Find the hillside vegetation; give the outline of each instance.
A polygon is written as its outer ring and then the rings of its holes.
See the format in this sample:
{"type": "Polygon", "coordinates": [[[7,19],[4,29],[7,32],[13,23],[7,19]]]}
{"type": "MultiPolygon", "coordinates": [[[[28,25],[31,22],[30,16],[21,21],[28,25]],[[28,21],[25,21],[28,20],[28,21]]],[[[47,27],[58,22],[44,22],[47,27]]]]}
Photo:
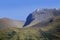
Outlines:
{"type": "Polygon", "coordinates": [[[47,25],[45,26],[39,27],[39,24],[38,26],[39,22],[38,24],[34,25],[30,26],[32,27],[22,28],[13,28],[13,27],[5,29],[5,30],[0,31],[0,40],[60,40],[60,16],[55,16],[57,17],[54,17],[53,21],[47,25]],[[35,28],[35,26],[36,26],[36,27],[35,28]]]}

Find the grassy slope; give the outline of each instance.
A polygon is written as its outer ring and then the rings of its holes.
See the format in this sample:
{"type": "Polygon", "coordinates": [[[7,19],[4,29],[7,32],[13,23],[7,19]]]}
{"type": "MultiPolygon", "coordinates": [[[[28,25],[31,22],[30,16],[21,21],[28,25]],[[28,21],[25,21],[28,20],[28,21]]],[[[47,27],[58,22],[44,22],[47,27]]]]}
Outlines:
{"type": "MultiPolygon", "coordinates": [[[[60,26],[60,17],[54,17],[54,21],[47,26],[43,27],[34,27],[34,26],[26,28],[19,29],[15,28],[7,28],[6,30],[0,31],[0,40],[60,40],[60,30],[59,32],[60,28],[59,30],[60,26]],[[59,27],[59,28],[58,29],[58,27],[59,27]]],[[[38,25],[37,24],[37,26],[38,26],[38,25]]]]}

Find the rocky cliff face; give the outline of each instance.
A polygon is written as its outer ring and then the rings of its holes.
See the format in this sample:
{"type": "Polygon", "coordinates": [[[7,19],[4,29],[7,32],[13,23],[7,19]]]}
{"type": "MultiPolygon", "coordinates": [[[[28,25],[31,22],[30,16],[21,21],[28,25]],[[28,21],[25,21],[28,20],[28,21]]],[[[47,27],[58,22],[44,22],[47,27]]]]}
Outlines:
{"type": "Polygon", "coordinates": [[[53,21],[53,17],[56,16],[60,16],[60,12],[58,8],[58,10],[54,9],[36,9],[35,11],[28,15],[28,16],[24,25],[24,28],[26,26],[30,26],[34,25],[38,23],[42,23],[43,21],[48,22],[52,22],[53,21]]]}

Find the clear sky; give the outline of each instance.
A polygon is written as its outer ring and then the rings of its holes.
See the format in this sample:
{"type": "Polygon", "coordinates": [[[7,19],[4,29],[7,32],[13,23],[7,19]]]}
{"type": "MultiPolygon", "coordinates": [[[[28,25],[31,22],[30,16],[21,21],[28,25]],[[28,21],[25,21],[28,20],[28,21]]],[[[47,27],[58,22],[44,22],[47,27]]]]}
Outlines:
{"type": "Polygon", "coordinates": [[[60,0],[0,0],[0,18],[6,17],[9,18],[16,20],[25,20],[28,15],[28,14],[32,12],[38,8],[60,8],[60,0]]]}

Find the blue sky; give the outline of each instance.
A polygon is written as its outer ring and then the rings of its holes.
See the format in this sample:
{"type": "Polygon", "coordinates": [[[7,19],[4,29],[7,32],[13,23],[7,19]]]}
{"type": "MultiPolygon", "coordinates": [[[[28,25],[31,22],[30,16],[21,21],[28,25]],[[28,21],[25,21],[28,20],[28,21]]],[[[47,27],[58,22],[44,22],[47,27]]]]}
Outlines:
{"type": "Polygon", "coordinates": [[[28,15],[32,12],[38,8],[60,8],[60,0],[0,0],[0,18],[3,18],[4,17],[16,20],[25,20],[28,15]]]}

